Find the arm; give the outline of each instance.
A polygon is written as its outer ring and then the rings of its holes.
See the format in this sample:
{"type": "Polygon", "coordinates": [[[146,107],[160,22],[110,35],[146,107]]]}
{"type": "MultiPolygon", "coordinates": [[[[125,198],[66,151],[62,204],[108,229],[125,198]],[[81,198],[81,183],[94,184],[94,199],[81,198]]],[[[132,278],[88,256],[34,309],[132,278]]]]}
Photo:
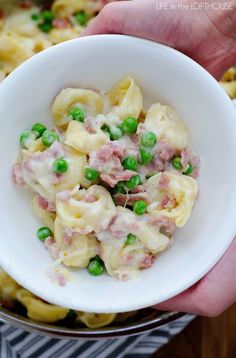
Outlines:
{"type": "Polygon", "coordinates": [[[193,2],[188,0],[183,1],[175,0],[162,1],[152,0],[135,0],[131,1],[125,1],[113,2],[104,7],[102,11],[85,32],[85,35],[112,33],[116,33],[136,36],[149,39],[163,43],[175,48],[189,56],[206,68],[212,75],[219,79],[228,68],[236,63],[236,0],[229,2],[225,1],[217,2],[221,8],[217,9],[215,0],[210,1],[204,6],[205,2],[197,1],[193,2]]]}

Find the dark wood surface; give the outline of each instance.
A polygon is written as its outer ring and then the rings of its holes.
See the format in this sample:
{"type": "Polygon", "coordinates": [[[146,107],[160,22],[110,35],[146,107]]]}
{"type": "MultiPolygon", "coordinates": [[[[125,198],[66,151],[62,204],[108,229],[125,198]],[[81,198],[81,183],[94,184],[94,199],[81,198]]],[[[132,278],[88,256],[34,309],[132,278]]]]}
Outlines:
{"type": "Polygon", "coordinates": [[[188,327],[168,344],[162,348],[151,357],[154,358],[236,358],[236,304],[235,304],[219,317],[211,319],[207,318],[199,317],[192,321],[188,327]]]}

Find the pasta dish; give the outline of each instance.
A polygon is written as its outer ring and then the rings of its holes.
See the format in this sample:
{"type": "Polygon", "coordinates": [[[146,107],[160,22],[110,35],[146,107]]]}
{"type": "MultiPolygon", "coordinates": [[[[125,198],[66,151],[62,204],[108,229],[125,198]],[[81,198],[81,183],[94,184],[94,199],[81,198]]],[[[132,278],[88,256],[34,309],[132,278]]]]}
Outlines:
{"type": "MultiPolygon", "coordinates": [[[[84,28],[101,9],[104,4],[110,1],[88,0],[67,0],[43,1],[44,7],[40,6],[40,1],[34,1],[0,0],[0,81],[4,79],[7,75],[19,65],[33,55],[50,46],[77,37],[84,28]]],[[[26,309],[26,315],[33,320],[44,322],[56,322],[64,319],[68,317],[73,317],[92,328],[99,327],[109,324],[115,319],[116,315],[112,314],[105,315],[71,311],[45,302],[20,286],[4,272],[0,270],[0,305],[10,310],[15,310],[14,306],[16,302],[20,302],[26,309]]],[[[236,101],[236,70],[232,68],[226,73],[221,82],[222,86],[233,100],[236,101]]],[[[42,219],[47,227],[53,229],[53,223],[55,219],[55,213],[44,209],[35,200],[37,215],[42,215],[42,219]]],[[[47,208],[47,202],[44,203],[47,208]]]]}
{"type": "MultiPolygon", "coordinates": [[[[95,276],[102,274],[105,268],[108,274],[120,280],[127,280],[136,276],[141,269],[151,267],[155,261],[157,254],[167,248],[171,242],[175,227],[183,227],[189,218],[198,193],[197,177],[199,172],[199,158],[189,149],[190,139],[189,131],[185,123],[170,106],[155,103],[145,112],[143,108],[143,98],[141,90],[132,77],[125,77],[108,92],[104,93],[89,89],[73,88],[63,89],[56,98],[52,106],[52,114],[55,126],[51,131],[41,123],[37,123],[22,133],[20,137],[21,151],[13,171],[14,182],[21,186],[28,188],[34,193],[33,206],[36,215],[44,225],[37,232],[38,238],[43,241],[52,258],[68,267],[88,268],[89,273],[95,276]]],[[[64,286],[68,278],[65,273],[57,270],[51,278],[64,286]]]]}

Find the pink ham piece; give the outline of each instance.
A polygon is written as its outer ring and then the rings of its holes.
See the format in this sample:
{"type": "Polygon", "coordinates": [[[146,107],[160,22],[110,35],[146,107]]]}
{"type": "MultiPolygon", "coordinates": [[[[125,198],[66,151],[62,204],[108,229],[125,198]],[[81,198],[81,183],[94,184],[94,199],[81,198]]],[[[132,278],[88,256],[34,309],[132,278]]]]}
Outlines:
{"type": "Polygon", "coordinates": [[[64,287],[66,284],[68,280],[66,276],[61,272],[57,271],[53,271],[48,273],[48,277],[53,281],[55,282],[60,286],[64,287]]]}
{"type": "Polygon", "coordinates": [[[171,236],[174,232],[175,228],[174,222],[169,218],[162,216],[153,216],[155,217],[151,217],[149,221],[150,225],[157,227],[158,231],[161,227],[164,227],[167,233],[171,234],[171,236]]]}
{"type": "Polygon", "coordinates": [[[44,242],[45,247],[47,248],[50,255],[53,260],[57,260],[58,259],[60,254],[60,250],[56,242],[52,237],[48,237],[44,242]]]}
{"type": "Polygon", "coordinates": [[[54,28],[60,29],[64,29],[69,27],[70,25],[70,21],[68,19],[64,18],[65,19],[57,19],[53,20],[53,24],[52,22],[54,28]]]}
{"type": "Polygon", "coordinates": [[[20,8],[24,9],[28,9],[32,7],[33,5],[32,1],[28,0],[23,0],[25,1],[21,1],[19,5],[20,7],[20,8]]]}
{"type": "Polygon", "coordinates": [[[20,186],[26,185],[25,184],[25,182],[22,176],[21,169],[21,164],[19,163],[15,163],[13,167],[12,174],[12,179],[14,183],[19,185],[20,186]]]}
{"type": "Polygon", "coordinates": [[[150,255],[146,254],[141,261],[140,266],[142,268],[149,268],[155,263],[156,259],[153,255],[150,255]]]}
{"type": "Polygon", "coordinates": [[[113,187],[120,181],[128,181],[132,176],[136,174],[136,172],[129,170],[124,170],[124,169],[121,163],[121,159],[123,156],[125,151],[124,146],[117,141],[113,141],[108,143],[103,146],[97,151],[92,152],[90,156],[89,162],[89,166],[96,169],[101,173],[100,176],[102,180],[110,186],[113,187]]]}
{"type": "Polygon", "coordinates": [[[188,175],[196,179],[199,175],[200,167],[200,158],[189,149],[185,149],[180,152],[181,157],[181,162],[184,171],[187,170],[190,162],[194,170],[188,175]]]}
{"type": "Polygon", "coordinates": [[[67,235],[69,234],[65,233],[63,238],[63,242],[68,246],[71,246],[73,241],[73,234],[71,235],[67,235]]]}
{"type": "Polygon", "coordinates": [[[136,201],[143,200],[147,203],[149,204],[151,203],[151,199],[148,195],[147,193],[143,192],[139,193],[131,194],[115,194],[113,197],[115,201],[116,205],[124,206],[127,205],[133,205],[136,201]]]}
{"type": "Polygon", "coordinates": [[[56,212],[56,208],[54,203],[49,202],[39,194],[37,193],[36,192],[36,196],[38,204],[41,208],[48,211],[49,212],[56,212]]]}
{"type": "Polygon", "coordinates": [[[174,200],[167,195],[165,195],[162,199],[159,205],[160,208],[163,209],[169,209],[173,208],[175,203],[174,200]]]}
{"type": "Polygon", "coordinates": [[[170,181],[168,176],[164,173],[163,172],[158,183],[158,188],[161,190],[167,191],[169,186],[169,181],[170,181]]]}

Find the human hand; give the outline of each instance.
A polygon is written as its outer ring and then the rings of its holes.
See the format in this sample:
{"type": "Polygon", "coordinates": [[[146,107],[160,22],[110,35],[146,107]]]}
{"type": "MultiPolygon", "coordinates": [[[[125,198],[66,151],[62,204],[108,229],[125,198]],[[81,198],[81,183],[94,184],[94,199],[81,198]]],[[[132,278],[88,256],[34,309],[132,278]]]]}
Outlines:
{"type": "MultiPolygon", "coordinates": [[[[228,68],[236,63],[236,0],[231,1],[231,9],[220,9],[210,8],[196,9],[198,7],[205,3],[189,0],[168,0],[164,1],[150,0],[133,0],[131,1],[124,1],[112,2],[105,6],[99,15],[84,32],[84,35],[104,34],[109,33],[131,35],[140,37],[160,42],[177,49],[189,56],[206,68],[212,75],[219,79],[228,68]],[[179,3],[187,8],[178,9],[179,3]],[[192,9],[193,4],[195,4],[195,9],[192,9]]],[[[219,5],[227,7],[226,1],[221,1],[219,5]]],[[[208,4],[215,4],[215,0],[210,0],[208,4]]]]}
{"type": "Polygon", "coordinates": [[[193,313],[204,316],[214,317],[220,314],[236,301],[236,286],[235,282],[236,272],[236,239],[235,237],[230,246],[222,258],[207,275],[194,285],[184,292],[170,299],[155,306],[159,310],[170,310],[193,313]]]}

